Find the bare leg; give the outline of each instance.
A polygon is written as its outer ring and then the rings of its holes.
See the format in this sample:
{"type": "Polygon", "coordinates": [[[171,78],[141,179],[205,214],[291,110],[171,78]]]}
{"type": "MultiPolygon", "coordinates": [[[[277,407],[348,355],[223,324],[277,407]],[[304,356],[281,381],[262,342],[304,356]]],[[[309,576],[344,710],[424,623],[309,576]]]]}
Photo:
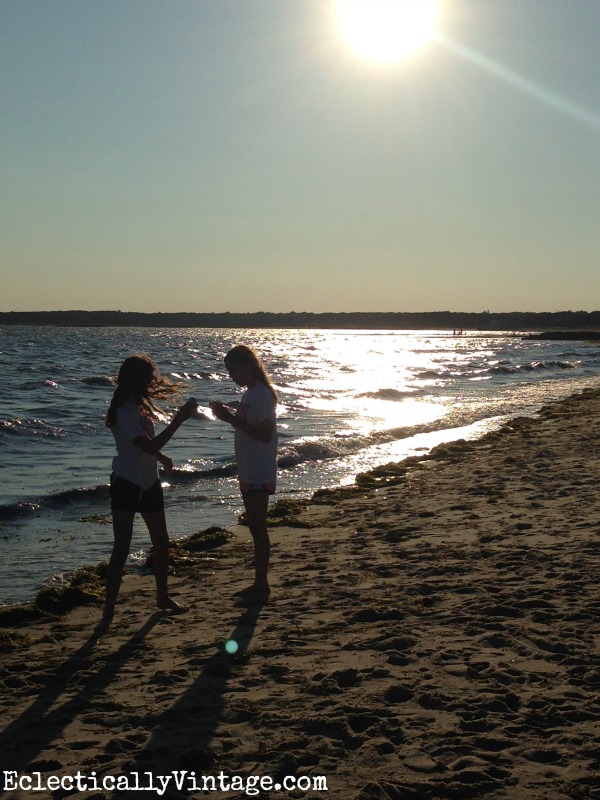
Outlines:
{"type": "Polygon", "coordinates": [[[154,513],[141,513],[149,532],[153,547],[153,562],[157,593],[157,606],[162,609],[167,609],[182,612],[188,609],[179,604],[169,596],[168,591],[169,540],[164,510],[154,513]]]}
{"type": "Polygon", "coordinates": [[[270,541],[267,526],[267,517],[269,498],[268,492],[255,490],[247,494],[243,497],[247,521],[253,538],[255,563],[255,579],[252,586],[240,593],[244,602],[261,602],[268,598],[270,591],[268,580],[268,575],[270,556],[270,541]]]}
{"type": "Polygon", "coordinates": [[[107,569],[106,588],[106,597],[103,618],[105,622],[110,622],[114,614],[114,610],[122,579],[123,570],[129,553],[133,528],[134,512],[119,510],[112,510],[114,541],[113,549],[107,569]]]}

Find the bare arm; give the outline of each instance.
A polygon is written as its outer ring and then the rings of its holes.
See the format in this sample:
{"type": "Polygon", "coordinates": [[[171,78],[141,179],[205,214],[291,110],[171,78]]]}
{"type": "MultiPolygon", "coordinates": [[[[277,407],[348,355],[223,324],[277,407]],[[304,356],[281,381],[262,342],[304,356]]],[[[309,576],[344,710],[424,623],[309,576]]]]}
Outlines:
{"type": "Polygon", "coordinates": [[[195,411],[197,407],[196,399],[190,398],[176,413],[171,421],[162,432],[153,438],[146,436],[139,436],[133,439],[133,443],[149,455],[158,455],[160,451],[172,437],[183,422],[189,418],[195,411]]]}
{"type": "Polygon", "coordinates": [[[213,413],[218,419],[231,425],[236,429],[240,430],[247,435],[264,443],[268,443],[272,438],[275,426],[272,420],[266,419],[257,425],[252,425],[242,418],[237,416],[227,406],[217,401],[210,403],[210,407],[213,413]]]}

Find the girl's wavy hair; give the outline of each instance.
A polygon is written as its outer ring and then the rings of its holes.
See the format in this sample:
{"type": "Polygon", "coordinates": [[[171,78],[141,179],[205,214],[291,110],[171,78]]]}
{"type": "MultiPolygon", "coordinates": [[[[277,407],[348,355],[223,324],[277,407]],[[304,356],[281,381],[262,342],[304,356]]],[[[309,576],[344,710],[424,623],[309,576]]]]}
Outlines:
{"type": "Polygon", "coordinates": [[[267,387],[276,402],[278,401],[277,393],[272,383],[265,366],[258,355],[251,347],[241,344],[234,347],[228,351],[224,358],[225,366],[234,365],[242,367],[250,366],[255,379],[267,387]]]}
{"type": "Polygon", "coordinates": [[[120,368],[117,378],[117,387],[115,391],[106,416],[106,427],[112,427],[116,421],[116,412],[119,406],[129,400],[133,400],[143,415],[152,419],[159,418],[161,411],[154,401],[167,399],[180,394],[183,384],[174,382],[161,374],[157,366],[149,356],[143,355],[133,355],[125,359],[120,368]]]}

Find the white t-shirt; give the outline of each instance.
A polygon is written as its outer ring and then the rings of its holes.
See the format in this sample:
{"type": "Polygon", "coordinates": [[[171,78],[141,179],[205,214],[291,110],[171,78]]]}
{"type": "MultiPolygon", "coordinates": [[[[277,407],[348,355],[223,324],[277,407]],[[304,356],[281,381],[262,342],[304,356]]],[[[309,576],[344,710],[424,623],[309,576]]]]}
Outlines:
{"type": "MultiPolygon", "coordinates": [[[[240,430],[235,429],[235,448],[239,480],[249,483],[275,483],[277,473],[277,453],[278,437],[276,427],[270,440],[267,444],[249,436],[240,430]]],[[[263,383],[258,383],[244,392],[235,416],[245,419],[250,425],[258,425],[266,419],[276,422],[276,402],[268,388],[263,383]]]]}
{"type": "Polygon", "coordinates": [[[142,416],[135,402],[125,402],[116,409],[116,422],[111,428],[116,442],[117,454],[112,461],[112,469],[114,474],[132,482],[144,490],[151,488],[158,478],[158,461],[156,455],[150,455],[132,442],[135,438],[146,435],[154,439],[154,426],[151,420],[142,416]]]}

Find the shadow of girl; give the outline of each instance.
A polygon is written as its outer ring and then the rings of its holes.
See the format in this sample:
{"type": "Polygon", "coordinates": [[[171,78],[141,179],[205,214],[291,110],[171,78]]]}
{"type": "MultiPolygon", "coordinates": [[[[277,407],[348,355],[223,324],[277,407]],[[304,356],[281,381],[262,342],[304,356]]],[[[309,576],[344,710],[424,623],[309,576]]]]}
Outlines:
{"type": "Polygon", "coordinates": [[[134,657],[147,635],[164,616],[163,612],[156,612],[115,652],[103,658],[102,667],[95,669],[100,660],[95,651],[96,645],[107,629],[100,624],[96,627],[87,641],[51,674],[30,706],[0,732],[0,750],[2,762],[0,769],[21,772],[62,733],[65,727],[90,707],[96,696],[110,685],[126,663],[134,657]],[[72,693],[74,678],[79,679],[76,693],[72,693]]]}

